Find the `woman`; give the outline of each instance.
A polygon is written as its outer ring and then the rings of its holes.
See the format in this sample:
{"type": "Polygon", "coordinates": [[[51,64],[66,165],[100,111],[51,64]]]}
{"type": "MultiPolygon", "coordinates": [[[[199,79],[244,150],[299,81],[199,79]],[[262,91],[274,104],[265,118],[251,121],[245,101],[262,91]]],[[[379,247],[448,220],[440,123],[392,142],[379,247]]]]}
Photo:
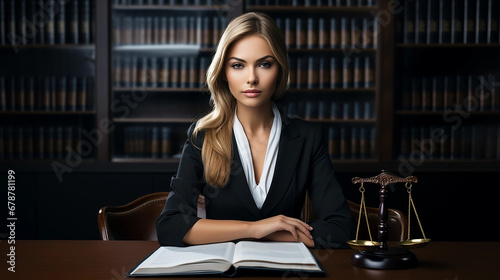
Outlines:
{"type": "Polygon", "coordinates": [[[282,115],[273,101],[283,94],[288,84],[289,75],[286,46],[280,31],[269,16],[258,13],[247,13],[233,20],[223,34],[212,62],[207,72],[207,82],[211,95],[212,111],[190,127],[177,174],[171,180],[171,191],[163,211],[157,221],[158,240],[161,245],[183,246],[246,239],[258,239],[280,241],[301,241],[309,247],[323,248],[345,247],[345,240],[352,239],[353,231],[352,217],[340,187],[335,179],[331,161],[326,149],[322,130],[316,125],[282,115]],[[308,192],[318,219],[307,224],[299,219],[305,199],[306,192],[308,192]],[[205,196],[206,219],[197,218],[197,198],[205,196]]]}

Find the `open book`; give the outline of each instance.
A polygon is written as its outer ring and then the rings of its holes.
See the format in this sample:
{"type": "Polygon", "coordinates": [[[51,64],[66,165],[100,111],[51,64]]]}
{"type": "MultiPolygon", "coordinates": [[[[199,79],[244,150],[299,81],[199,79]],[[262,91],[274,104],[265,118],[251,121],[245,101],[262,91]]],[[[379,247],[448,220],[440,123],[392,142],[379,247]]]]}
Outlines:
{"type": "Polygon", "coordinates": [[[303,243],[293,242],[269,242],[241,241],[235,244],[230,242],[192,246],[188,247],[178,247],[164,246],[159,248],[152,254],[137,266],[127,273],[127,276],[152,276],[193,274],[225,274],[232,277],[238,268],[250,268],[323,273],[324,272],[311,253],[303,243]]]}

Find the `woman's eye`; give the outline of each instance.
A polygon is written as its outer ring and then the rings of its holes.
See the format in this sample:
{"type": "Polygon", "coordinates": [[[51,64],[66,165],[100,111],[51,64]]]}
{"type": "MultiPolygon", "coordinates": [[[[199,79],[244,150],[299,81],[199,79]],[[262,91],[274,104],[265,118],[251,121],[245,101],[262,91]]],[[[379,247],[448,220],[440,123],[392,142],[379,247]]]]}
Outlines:
{"type": "Polygon", "coordinates": [[[243,65],[239,63],[235,63],[230,66],[235,69],[239,69],[243,68],[243,65]]]}
{"type": "Polygon", "coordinates": [[[271,67],[271,63],[269,62],[262,62],[260,65],[261,67],[266,68],[270,68],[271,67]]]}

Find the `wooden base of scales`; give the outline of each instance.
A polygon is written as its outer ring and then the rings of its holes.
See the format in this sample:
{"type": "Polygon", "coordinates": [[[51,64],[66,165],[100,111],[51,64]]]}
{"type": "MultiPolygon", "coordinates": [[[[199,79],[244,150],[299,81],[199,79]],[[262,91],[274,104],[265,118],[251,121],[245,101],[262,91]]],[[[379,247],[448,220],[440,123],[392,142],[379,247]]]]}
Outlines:
{"type": "MultiPolygon", "coordinates": [[[[387,270],[408,269],[418,266],[418,261],[416,255],[408,249],[424,247],[431,241],[426,238],[416,212],[411,196],[411,188],[407,187],[409,195],[409,204],[413,205],[424,239],[410,239],[409,235],[407,240],[399,243],[401,247],[389,247],[386,242],[387,240],[387,222],[388,214],[385,202],[388,194],[387,185],[394,183],[417,183],[417,178],[413,176],[403,178],[392,175],[382,170],[382,173],[374,177],[368,178],[362,178],[356,177],[352,179],[352,184],[365,183],[376,183],[381,185],[380,194],[379,216],[378,235],[378,241],[357,240],[358,232],[356,234],[356,240],[347,241],[350,247],[358,250],[352,257],[351,262],[354,266],[373,269],[387,270]]],[[[362,195],[360,214],[358,221],[358,231],[361,218],[362,208],[365,207],[365,216],[366,214],[366,207],[364,204],[364,189],[360,188],[362,195]]],[[[367,225],[368,230],[370,225],[367,225]]]]}

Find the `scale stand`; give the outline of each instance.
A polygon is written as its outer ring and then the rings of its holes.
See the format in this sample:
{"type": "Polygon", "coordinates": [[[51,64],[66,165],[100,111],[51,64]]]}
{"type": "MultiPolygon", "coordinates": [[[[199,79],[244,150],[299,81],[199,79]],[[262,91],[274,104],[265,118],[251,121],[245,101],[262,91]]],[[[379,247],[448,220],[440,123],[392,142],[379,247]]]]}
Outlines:
{"type": "Polygon", "coordinates": [[[356,177],[352,178],[352,184],[365,183],[376,183],[380,184],[381,188],[379,192],[380,196],[378,235],[378,246],[374,248],[365,248],[368,249],[362,248],[355,253],[351,259],[351,263],[358,267],[385,270],[407,269],[416,267],[418,263],[416,255],[406,248],[393,247],[389,247],[386,242],[387,240],[387,223],[388,215],[387,208],[385,203],[388,193],[387,185],[393,183],[417,183],[417,178],[413,176],[403,178],[392,175],[382,170],[382,173],[376,176],[368,178],[362,178],[356,177]]]}

